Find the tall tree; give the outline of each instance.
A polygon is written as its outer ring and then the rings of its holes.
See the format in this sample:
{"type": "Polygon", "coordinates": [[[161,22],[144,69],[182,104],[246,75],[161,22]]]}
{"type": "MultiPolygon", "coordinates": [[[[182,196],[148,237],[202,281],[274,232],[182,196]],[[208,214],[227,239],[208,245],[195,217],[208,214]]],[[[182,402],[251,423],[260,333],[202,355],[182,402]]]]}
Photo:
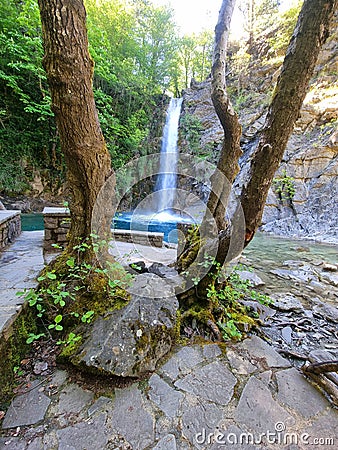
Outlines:
{"type": "MultiPolygon", "coordinates": [[[[79,241],[90,237],[92,214],[94,206],[100,190],[111,173],[111,162],[101,130],[95,105],[92,86],[93,70],[93,62],[88,50],[88,43],[86,25],[86,12],[82,0],[39,0],[39,5],[41,16],[44,47],[44,56],[43,63],[46,71],[51,94],[52,106],[60,136],[61,146],[66,159],[68,184],[71,194],[70,210],[71,214],[71,224],[69,240],[69,249],[73,248],[79,241]]],[[[102,232],[110,233],[110,219],[108,210],[106,222],[102,224],[102,232]]]]}
{"type": "MultiPolygon", "coordinates": [[[[274,175],[282,159],[289,138],[306,94],[311,76],[321,47],[329,35],[330,20],[338,4],[338,0],[305,0],[286,54],[281,73],[277,82],[264,127],[257,147],[251,159],[248,181],[242,188],[240,199],[244,214],[246,231],[242,241],[244,246],[250,242],[259,226],[268,192],[274,175]]],[[[224,130],[224,141],[216,172],[212,177],[212,190],[207,207],[213,216],[217,228],[213,244],[216,248],[215,267],[222,265],[226,260],[231,240],[231,223],[224,217],[229,199],[231,187],[239,170],[238,160],[241,154],[240,142],[241,128],[236,114],[227,95],[225,74],[226,66],[226,52],[230,23],[235,0],[223,0],[215,33],[215,48],[212,72],[212,98],[215,109],[224,130]]],[[[198,291],[200,298],[205,298],[207,286],[214,277],[213,269],[199,282],[198,291]]],[[[193,260],[196,253],[196,245],[191,245],[192,256],[187,257],[188,250],[183,254],[187,261],[193,260]]],[[[208,219],[206,215],[202,224],[202,230],[208,227],[208,219]]],[[[186,269],[184,262],[181,268],[186,269]]]]}

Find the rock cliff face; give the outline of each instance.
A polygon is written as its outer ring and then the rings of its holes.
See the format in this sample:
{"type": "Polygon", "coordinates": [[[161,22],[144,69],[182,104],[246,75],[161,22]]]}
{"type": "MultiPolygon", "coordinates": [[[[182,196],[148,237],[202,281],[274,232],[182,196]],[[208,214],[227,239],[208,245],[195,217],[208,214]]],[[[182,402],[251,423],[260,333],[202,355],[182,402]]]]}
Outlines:
{"type": "MultiPolygon", "coordinates": [[[[338,210],[338,132],[337,128],[338,118],[338,14],[336,14],[332,28],[333,32],[321,52],[308,94],[305,100],[293,134],[290,139],[281,165],[276,175],[276,180],[269,194],[263,218],[262,230],[282,235],[311,238],[322,241],[338,243],[338,228],[337,224],[338,210]]],[[[255,55],[241,80],[241,89],[240,93],[229,83],[230,89],[233,93],[235,107],[238,111],[243,129],[242,145],[244,153],[242,160],[242,169],[237,181],[237,186],[241,185],[246,172],[248,158],[257,141],[259,133],[264,124],[268,95],[279,72],[279,67],[273,62],[263,65],[259,60],[259,55],[255,55]],[[264,67],[264,76],[261,74],[264,67]]],[[[192,82],[191,87],[184,94],[183,115],[191,115],[198,119],[201,129],[199,145],[201,149],[207,147],[212,160],[216,162],[223,133],[210,98],[210,79],[202,83],[192,82]]],[[[191,151],[186,134],[181,137],[180,144],[182,151],[191,151]]]]}

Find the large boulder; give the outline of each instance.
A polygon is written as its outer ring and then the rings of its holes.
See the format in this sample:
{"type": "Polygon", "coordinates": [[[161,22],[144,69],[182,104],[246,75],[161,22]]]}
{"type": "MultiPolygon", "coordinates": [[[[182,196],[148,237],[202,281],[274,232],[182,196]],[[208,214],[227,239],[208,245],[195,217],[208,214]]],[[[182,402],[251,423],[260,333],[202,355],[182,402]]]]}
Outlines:
{"type": "Polygon", "coordinates": [[[131,299],[127,306],[107,313],[103,316],[98,317],[91,327],[89,335],[76,354],[70,358],[73,364],[81,367],[85,367],[118,376],[125,377],[138,377],[145,373],[154,371],[158,363],[171,349],[177,336],[176,315],[178,308],[178,302],[175,296],[173,285],[154,274],[146,273],[137,276],[130,290],[131,299]]]}

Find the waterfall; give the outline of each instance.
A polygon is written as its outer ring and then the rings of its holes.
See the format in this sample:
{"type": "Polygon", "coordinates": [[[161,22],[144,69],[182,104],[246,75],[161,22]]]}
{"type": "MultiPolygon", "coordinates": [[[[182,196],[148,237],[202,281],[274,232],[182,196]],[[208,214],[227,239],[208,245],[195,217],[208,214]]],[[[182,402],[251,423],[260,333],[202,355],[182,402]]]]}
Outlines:
{"type": "Polygon", "coordinates": [[[165,126],[163,131],[162,144],[160,158],[160,168],[155,187],[155,191],[158,191],[157,198],[157,213],[169,212],[173,205],[175,197],[177,184],[177,176],[176,172],[178,156],[177,146],[178,134],[178,127],[182,102],[183,98],[172,98],[168,108],[165,126]]]}

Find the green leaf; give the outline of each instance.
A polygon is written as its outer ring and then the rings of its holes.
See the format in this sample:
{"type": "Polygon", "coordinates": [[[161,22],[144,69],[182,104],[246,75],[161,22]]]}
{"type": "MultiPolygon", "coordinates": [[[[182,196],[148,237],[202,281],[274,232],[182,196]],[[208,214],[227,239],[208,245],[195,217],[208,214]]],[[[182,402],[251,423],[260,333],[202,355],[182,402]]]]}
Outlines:
{"type": "Polygon", "coordinates": [[[73,258],[71,258],[67,260],[66,263],[70,268],[74,268],[75,264],[75,259],[73,258]]]}
{"type": "Polygon", "coordinates": [[[60,323],[62,321],[63,317],[62,315],[57,315],[54,320],[56,324],[57,322],[57,324],[60,323]]]}
{"type": "Polygon", "coordinates": [[[55,280],[57,277],[55,273],[49,272],[48,271],[47,276],[48,278],[52,280],[55,280]]]}

